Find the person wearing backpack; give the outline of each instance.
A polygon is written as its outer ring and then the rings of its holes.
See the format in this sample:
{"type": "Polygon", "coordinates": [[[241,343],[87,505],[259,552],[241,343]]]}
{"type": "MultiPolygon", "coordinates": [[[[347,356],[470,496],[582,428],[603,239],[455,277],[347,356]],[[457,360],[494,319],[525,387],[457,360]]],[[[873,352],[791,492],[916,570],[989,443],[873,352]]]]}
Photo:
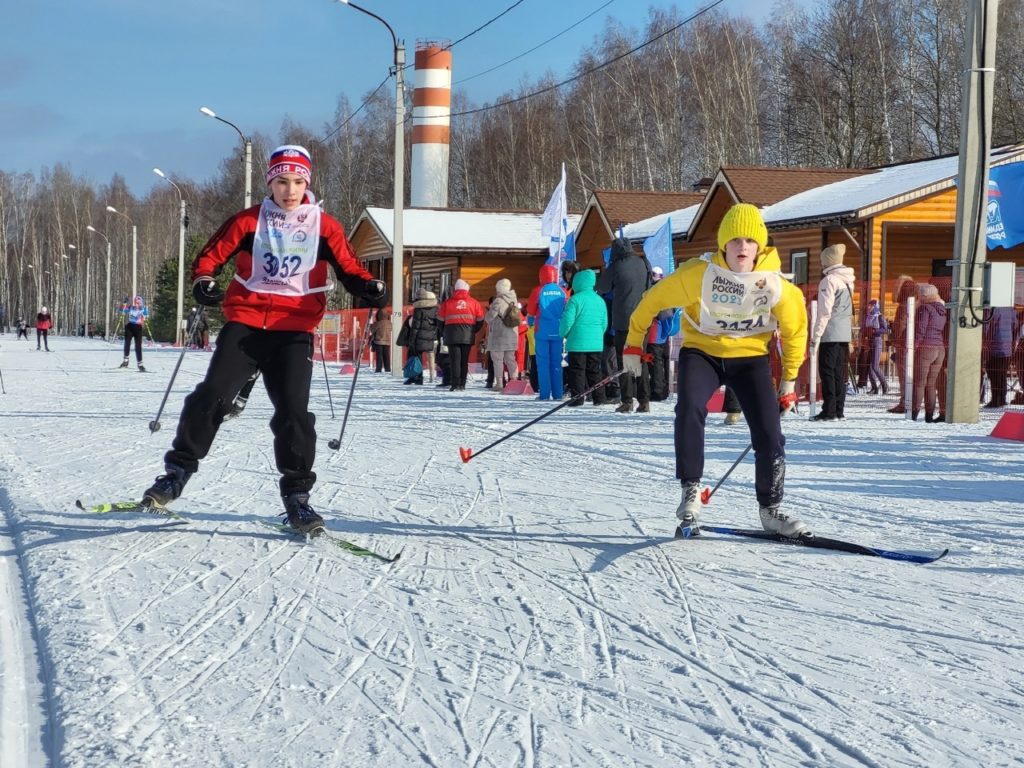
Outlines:
{"type": "Polygon", "coordinates": [[[512,288],[510,280],[503,278],[496,282],[496,294],[489,306],[484,319],[488,326],[487,349],[492,361],[495,375],[493,387],[496,392],[504,389],[503,367],[508,373],[508,380],[515,380],[519,373],[516,357],[519,341],[519,326],[521,322],[521,314],[516,293],[512,288]]]}

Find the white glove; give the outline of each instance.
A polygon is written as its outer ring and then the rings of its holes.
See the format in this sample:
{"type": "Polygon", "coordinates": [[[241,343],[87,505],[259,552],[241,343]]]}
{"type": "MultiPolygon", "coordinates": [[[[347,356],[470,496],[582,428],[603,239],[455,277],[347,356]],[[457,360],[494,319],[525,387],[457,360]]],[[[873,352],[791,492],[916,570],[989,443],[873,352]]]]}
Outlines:
{"type": "Polygon", "coordinates": [[[785,380],[780,383],[778,394],[778,399],[781,413],[788,413],[793,409],[797,400],[797,396],[795,393],[795,386],[796,382],[793,380],[785,380]]]}
{"type": "Polygon", "coordinates": [[[626,373],[630,374],[636,377],[642,376],[643,368],[643,353],[641,349],[637,347],[626,347],[623,352],[623,367],[626,373]]]}

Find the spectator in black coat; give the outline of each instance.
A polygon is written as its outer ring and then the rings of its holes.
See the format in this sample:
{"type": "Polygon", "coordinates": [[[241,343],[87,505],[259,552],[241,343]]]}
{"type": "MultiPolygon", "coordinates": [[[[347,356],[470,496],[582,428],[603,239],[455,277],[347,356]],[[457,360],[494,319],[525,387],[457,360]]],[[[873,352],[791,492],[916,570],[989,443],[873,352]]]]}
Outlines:
{"type": "MultiPolygon", "coordinates": [[[[614,240],[611,247],[611,258],[608,267],[600,276],[596,289],[599,294],[612,294],[609,328],[613,330],[618,370],[623,368],[623,351],[632,313],[651,284],[651,265],[643,254],[636,253],[627,239],[619,237],[614,240]]],[[[645,369],[639,380],[625,372],[620,378],[622,401],[616,412],[627,413],[632,412],[634,395],[639,402],[638,412],[649,412],[649,379],[645,369]]]]}
{"type": "MultiPolygon", "coordinates": [[[[409,325],[407,341],[409,356],[420,356],[424,371],[428,371],[428,380],[433,383],[435,366],[435,352],[438,336],[437,310],[438,304],[436,296],[433,292],[421,288],[417,292],[413,304],[414,310],[408,321],[409,325]]],[[[423,373],[416,377],[405,381],[405,384],[423,385],[423,373]]]]}

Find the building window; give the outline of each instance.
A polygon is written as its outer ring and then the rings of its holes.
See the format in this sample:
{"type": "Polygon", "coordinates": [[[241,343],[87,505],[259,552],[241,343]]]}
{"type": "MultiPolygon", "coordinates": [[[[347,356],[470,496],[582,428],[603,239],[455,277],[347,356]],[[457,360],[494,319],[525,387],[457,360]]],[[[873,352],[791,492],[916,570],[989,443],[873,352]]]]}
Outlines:
{"type": "Polygon", "coordinates": [[[808,250],[801,250],[799,251],[791,251],[790,256],[791,263],[792,281],[796,285],[806,285],[808,282],[808,250]]]}

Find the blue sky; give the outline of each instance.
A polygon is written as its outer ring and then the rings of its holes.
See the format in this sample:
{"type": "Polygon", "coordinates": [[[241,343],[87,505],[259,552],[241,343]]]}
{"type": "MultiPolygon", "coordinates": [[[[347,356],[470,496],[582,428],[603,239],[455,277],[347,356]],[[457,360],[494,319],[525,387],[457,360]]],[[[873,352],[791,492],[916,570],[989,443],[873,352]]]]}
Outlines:
{"type": "MultiPolygon", "coordinates": [[[[276,142],[282,121],[287,117],[317,131],[330,126],[339,95],[345,92],[354,106],[385,77],[392,58],[391,38],[380,22],[332,0],[176,0],[170,3],[133,0],[0,0],[4,21],[0,65],[0,170],[39,173],[42,168],[66,162],[76,175],[106,184],[115,172],[123,175],[138,196],[160,181],[151,168],[199,181],[215,176],[222,160],[239,150],[238,135],[228,127],[199,113],[205,104],[249,134],[261,132],[276,142]]],[[[606,0],[525,0],[502,18],[453,49],[453,80],[469,77],[524,52],[605,4],[606,0]]],[[[476,102],[489,101],[524,78],[533,79],[550,70],[557,77],[566,75],[580,52],[590,45],[609,18],[634,28],[642,28],[650,7],[669,8],[673,3],[641,0],[613,0],[606,8],[555,41],[512,64],[459,86],[476,102]]],[[[387,19],[412,55],[417,39],[457,40],[511,5],[516,0],[359,0],[359,4],[387,19]]],[[[772,0],[726,0],[718,9],[762,21],[771,12],[772,0]]],[[[676,7],[688,14],[707,3],[682,1],[676,7]]]]}

